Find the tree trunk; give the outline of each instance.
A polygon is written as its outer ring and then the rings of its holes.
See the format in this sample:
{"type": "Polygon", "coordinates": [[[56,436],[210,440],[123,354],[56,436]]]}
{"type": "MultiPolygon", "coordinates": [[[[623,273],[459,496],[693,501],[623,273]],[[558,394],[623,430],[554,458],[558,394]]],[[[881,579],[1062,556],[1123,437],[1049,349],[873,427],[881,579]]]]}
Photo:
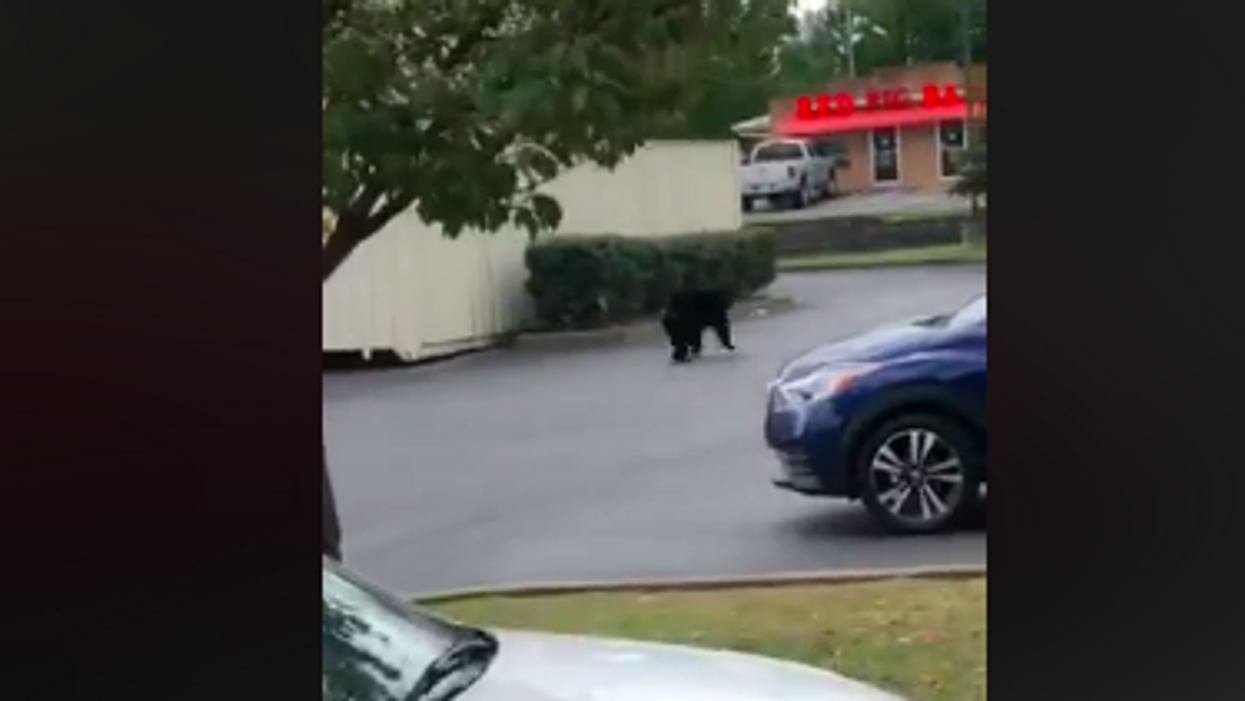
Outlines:
{"type": "Polygon", "coordinates": [[[370,212],[383,195],[379,193],[372,193],[360,198],[352,209],[337,216],[332,232],[323,245],[322,255],[323,261],[322,284],[328,280],[337,269],[359,245],[378,232],[392,219],[409,207],[414,200],[414,196],[400,196],[386,201],[377,212],[369,214],[359,214],[359,212],[370,212]]]}
{"type": "Polygon", "coordinates": [[[968,246],[984,241],[986,237],[986,221],[984,216],[979,212],[975,212],[962,221],[960,229],[961,233],[961,241],[963,245],[968,246]]]}
{"type": "Polygon", "coordinates": [[[342,556],[342,534],[334,496],[327,466],[327,451],[322,446],[323,454],[322,464],[323,470],[322,503],[322,514],[323,536],[322,555],[340,561],[342,556]]]}
{"type": "Polygon", "coordinates": [[[339,221],[334,230],[329,236],[322,250],[323,267],[322,272],[322,284],[327,281],[340,266],[367,236],[356,227],[348,225],[345,221],[339,221]]]}

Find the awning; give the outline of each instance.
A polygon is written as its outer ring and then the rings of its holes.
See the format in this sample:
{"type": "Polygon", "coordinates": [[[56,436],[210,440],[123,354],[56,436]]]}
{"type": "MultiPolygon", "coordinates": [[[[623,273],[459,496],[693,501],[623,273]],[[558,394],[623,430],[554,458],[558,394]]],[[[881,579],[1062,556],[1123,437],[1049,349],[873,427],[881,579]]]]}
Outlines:
{"type": "Polygon", "coordinates": [[[770,134],[770,115],[761,115],[761,116],[746,120],[732,125],[731,129],[736,135],[759,134],[770,134]]]}
{"type": "Polygon", "coordinates": [[[807,118],[800,119],[791,113],[778,121],[774,133],[786,136],[811,136],[931,123],[946,120],[966,119],[968,115],[967,105],[962,103],[932,107],[914,107],[909,109],[878,111],[859,111],[847,116],[834,116],[807,118]]]}

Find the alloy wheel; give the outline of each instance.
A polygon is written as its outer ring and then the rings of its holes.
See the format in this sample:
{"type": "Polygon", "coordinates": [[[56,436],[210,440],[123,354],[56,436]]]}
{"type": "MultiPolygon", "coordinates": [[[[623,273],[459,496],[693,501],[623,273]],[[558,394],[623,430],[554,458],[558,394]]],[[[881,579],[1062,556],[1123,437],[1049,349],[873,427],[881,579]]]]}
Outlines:
{"type": "Polygon", "coordinates": [[[966,474],[963,460],[951,444],[933,431],[923,428],[900,430],[888,437],[876,450],[869,463],[869,479],[878,503],[895,519],[910,526],[921,527],[945,520],[957,510],[963,498],[966,474]]]}

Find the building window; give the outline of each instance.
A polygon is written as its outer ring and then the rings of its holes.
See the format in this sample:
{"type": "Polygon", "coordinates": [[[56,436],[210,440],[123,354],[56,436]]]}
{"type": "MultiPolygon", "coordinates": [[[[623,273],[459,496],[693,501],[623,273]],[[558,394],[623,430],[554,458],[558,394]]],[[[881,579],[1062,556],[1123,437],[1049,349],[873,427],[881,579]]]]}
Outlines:
{"type": "Polygon", "coordinates": [[[953,178],[960,174],[962,158],[966,143],[966,135],[965,124],[963,120],[948,120],[940,123],[938,127],[938,135],[940,176],[944,178],[953,178]]]}
{"type": "Polygon", "coordinates": [[[871,155],[873,174],[873,180],[875,184],[899,182],[899,163],[900,155],[898,139],[899,133],[897,127],[883,127],[873,129],[871,136],[871,155]]]}

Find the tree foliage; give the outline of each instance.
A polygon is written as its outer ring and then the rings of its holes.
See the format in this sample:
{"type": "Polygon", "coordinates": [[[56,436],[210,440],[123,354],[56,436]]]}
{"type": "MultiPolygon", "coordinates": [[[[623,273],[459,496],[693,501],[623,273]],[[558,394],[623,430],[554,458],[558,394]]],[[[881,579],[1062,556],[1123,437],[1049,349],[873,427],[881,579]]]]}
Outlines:
{"type": "Polygon", "coordinates": [[[795,40],[785,43],[780,52],[782,92],[787,96],[817,90],[836,77],[849,74],[848,48],[853,36],[868,30],[868,24],[859,17],[853,17],[840,7],[828,5],[819,10],[806,12],[800,19],[799,34],[795,40]]]}
{"type": "Polygon", "coordinates": [[[672,109],[659,116],[650,134],[655,138],[730,138],[732,125],[767,111],[771,100],[780,95],[778,76],[780,72],[779,50],[784,41],[794,36],[798,25],[791,11],[791,0],[713,0],[706,6],[714,25],[721,29],[706,36],[706,41],[682,50],[682,61],[675,76],[679,97],[672,109]]]}
{"type": "Polygon", "coordinates": [[[510,222],[533,232],[556,226],[562,214],[557,203],[535,189],[562,169],[586,160],[610,167],[637,148],[654,127],[654,119],[678,106],[683,58],[722,41],[731,25],[713,11],[722,0],[403,0],[323,0],[322,176],[324,279],[361,243],[408,207],[452,237],[470,227],[491,232],[510,222]]]}
{"type": "Polygon", "coordinates": [[[964,54],[963,8],[967,1],[969,12],[969,41],[974,62],[986,62],[986,0],[845,0],[806,15],[802,21],[800,39],[783,48],[783,81],[793,93],[813,89],[849,72],[848,49],[854,45],[854,61],[857,75],[867,75],[877,68],[919,63],[963,60],[964,54]]]}
{"type": "Polygon", "coordinates": [[[873,30],[862,34],[858,48],[858,65],[873,67],[942,61],[960,61],[964,55],[964,11],[966,3],[969,14],[969,41],[975,62],[986,60],[985,31],[985,0],[844,0],[844,4],[872,26],[873,30]]]}

